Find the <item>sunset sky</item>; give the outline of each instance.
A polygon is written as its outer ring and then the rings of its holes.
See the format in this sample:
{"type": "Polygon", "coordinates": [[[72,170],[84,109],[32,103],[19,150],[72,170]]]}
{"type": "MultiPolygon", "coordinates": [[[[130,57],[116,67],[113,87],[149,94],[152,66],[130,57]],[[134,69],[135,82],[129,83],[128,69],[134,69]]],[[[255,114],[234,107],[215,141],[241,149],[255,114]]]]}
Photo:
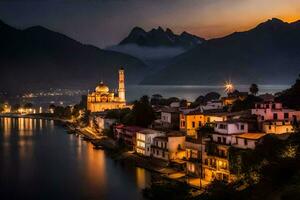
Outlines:
{"type": "Polygon", "coordinates": [[[42,1],[30,0],[22,1],[0,0],[0,19],[12,26],[20,28],[25,28],[34,25],[41,25],[53,30],[63,33],[73,38],[82,42],[92,44],[101,47],[105,47],[117,43],[127,35],[134,26],[139,26],[147,30],[160,26],[164,28],[169,27],[177,33],[185,31],[207,38],[219,37],[237,31],[243,31],[253,27],[258,23],[262,22],[274,17],[290,22],[300,19],[300,0],[147,0],[85,0],[40,0],[42,1]]]}

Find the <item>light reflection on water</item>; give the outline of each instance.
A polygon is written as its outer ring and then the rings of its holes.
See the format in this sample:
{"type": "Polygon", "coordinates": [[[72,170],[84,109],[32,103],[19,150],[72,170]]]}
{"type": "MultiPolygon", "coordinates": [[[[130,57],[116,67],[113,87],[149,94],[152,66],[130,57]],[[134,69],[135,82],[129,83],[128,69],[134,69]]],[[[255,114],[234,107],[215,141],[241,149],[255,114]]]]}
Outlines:
{"type": "Polygon", "coordinates": [[[62,127],[55,125],[54,121],[19,118],[20,119],[4,118],[0,118],[0,195],[6,199],[142,199],[140,190],[149,184],[151,176],[149,172],[143,169],[124,164],[114,161],[107,156],[105,152],[101,150],[95,150],[91,144],[84,141],[74,135],[68,135],[62,127]]]}

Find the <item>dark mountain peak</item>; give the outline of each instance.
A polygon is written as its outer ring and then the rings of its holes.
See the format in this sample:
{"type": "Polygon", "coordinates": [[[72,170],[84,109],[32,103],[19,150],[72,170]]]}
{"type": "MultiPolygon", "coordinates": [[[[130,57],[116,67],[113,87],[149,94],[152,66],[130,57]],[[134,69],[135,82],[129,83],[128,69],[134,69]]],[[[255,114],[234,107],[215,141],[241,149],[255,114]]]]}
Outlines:
{"type": "MultiPolygon", "coordinates": [[[[254,82],[261,84],[281,84],[290,83],[299,72],[300,52],[299,48],[300,44],[300,22],[287,23],[275,18],[273,18],[260,24],[254,28],[244,32],[236,32],[221,38],[212,39],[187,51],[176,57],[162,70],[147,77],[142,83],[147,84],[194,84],[198,85],[205,84],[219,84],[221,80],[226,80],[228,77],[236,83],[241,84],[248,84],[254,82]],[[184,71],[185,75],[181,76],[184,71]]],[[[181,36],[190,37],[189,33],[182,33],[181,36]]]]}
{"type": "Polygon", "coordinates": [[[133,83],[138,82],[137,78],[141,78],[148,67],[140,60],[126,54],[112,51],[102,50],[90,45],[84,45],[77,41],[63,34],[53,31],[41,26],[36,26],[21,30],[7,26],[11,29],[0,29],[0,42],[1,46],[0,51],[1,68],[0,79],[0,90],[11,91],[18,91],[51,88],[70,88],[74,87],[81,88],[87,88],[93,85],[100,78],[96,75],[100,73],[106,78],[107,82],[115,80],[117,70],[119,66],[125,66],[128,76],[127,80],[133,83]],[[83,66],[89,66],[88,70],[83,66]],[[18,85],[14,80],[18,79],[18,85]]]}
{"type": "Polygon", "coordinates": [[[146,31],[140,27],[137,26],[133,28],[130,34],[135,34],[146,33],[146,31]]]}
{"type": "Polygon", "coordinates": [[[268,29],[270,30],[279,29],[283,27],[285,27],[289,24],[277,18],[273,18],[271,19],[270,19],[264,22],[259,24],[256,28],[257,29],[268,29]]]}
{"type": "Polygon", "coordinates": [[[167,34],[174,35],[173,31],[171,29],[167,28],[166,31],[167,34]]]}
{"type": "Polygon", "coordinates": [[[174,34],[172,30],[168,27],[164,32],[164,29],[160,26],[157,28],[153,28],[148,32],[144,31],[142,28],[136,27],[134,28],[126,38],[119,43],[119,45],[132,44],[136,44],[140,46],[144,46],[155,47],[160,46],[177,47],[190,48],[201,43],[204,39],[188,33],[184,32],[180,35],[174,34]]]}
{"type": "Polygon", "coordinates": [[[157,28],[157,31],[162,32],[164,32],[163,28],[160,26],[157,28]]]}
{"type": "Polygon", "coordinates": [[[180,34],[183,35],[191,35],[185,31],[184,31],[180,34]]]}

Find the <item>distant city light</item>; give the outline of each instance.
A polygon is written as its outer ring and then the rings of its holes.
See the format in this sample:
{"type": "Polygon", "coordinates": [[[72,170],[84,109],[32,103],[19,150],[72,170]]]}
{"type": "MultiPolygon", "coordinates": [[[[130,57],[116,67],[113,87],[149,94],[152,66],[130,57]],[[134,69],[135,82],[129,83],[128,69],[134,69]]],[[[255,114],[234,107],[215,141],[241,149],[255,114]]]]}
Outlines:
{"type": "Polygon", "coordinates": [[[225,86],[224,84],[225,90],[225,92],[230,93],[234,91],[234,86],[232,82],[230,81],[226,81],[225,86]]]}

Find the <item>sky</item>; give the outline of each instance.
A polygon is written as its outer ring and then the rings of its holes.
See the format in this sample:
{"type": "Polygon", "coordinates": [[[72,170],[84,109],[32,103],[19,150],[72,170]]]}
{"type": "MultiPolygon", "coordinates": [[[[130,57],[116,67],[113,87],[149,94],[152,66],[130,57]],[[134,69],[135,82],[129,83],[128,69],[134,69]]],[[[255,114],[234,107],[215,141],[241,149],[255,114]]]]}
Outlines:
{"type": "Polygon", "coordinates": [[[283,20],[289,22],[295,21],[300,19],[300,0],[96,0],[0,0],[0,19],[8,24],[18,28],[25,28],[36,25],[40,25],[67,35],[83,43],[92,44],[101,48],[113,45],[121,41],[130,31],[133,27],[139,26],[148,31],[159,26],[172,29],[176,33],[180,33],[186,31],[208,39],[211,38],[221,37],[236,31],[245,31],[268,19],[275,17],[283,20]]]}

